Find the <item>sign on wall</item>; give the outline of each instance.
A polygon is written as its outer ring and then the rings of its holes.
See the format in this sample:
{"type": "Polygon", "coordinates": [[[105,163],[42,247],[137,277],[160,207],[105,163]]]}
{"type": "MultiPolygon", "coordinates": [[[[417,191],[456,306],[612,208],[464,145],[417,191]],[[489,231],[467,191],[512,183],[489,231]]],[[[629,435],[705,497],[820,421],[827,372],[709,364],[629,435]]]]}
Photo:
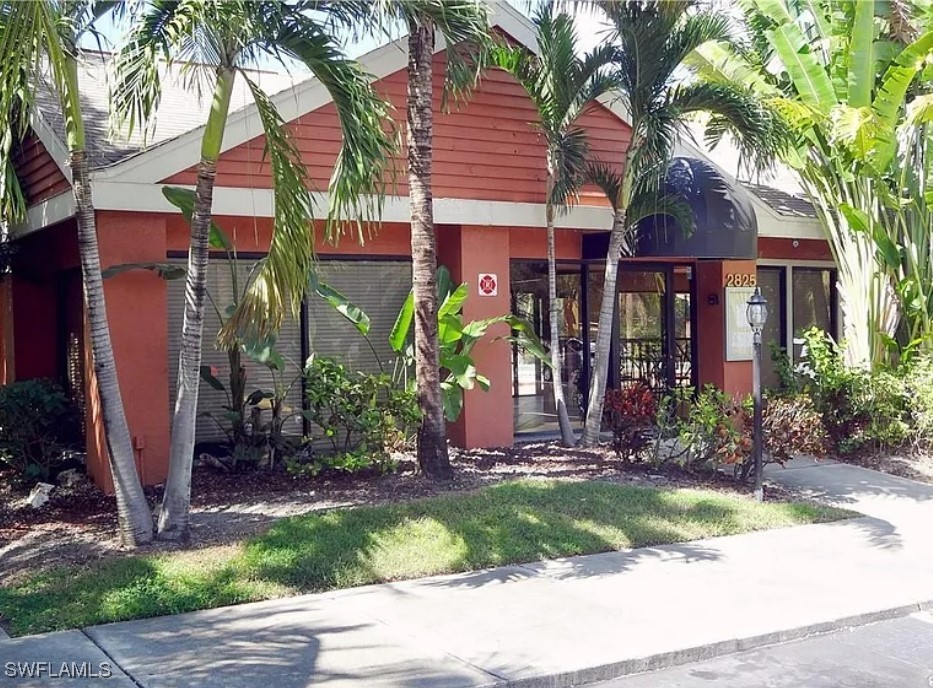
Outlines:
{"type": "Polygon", "coordinates": [[[492,273],[480,273],[478,277],[478,292],[480,296],[493,297],[498,295],[498,282],[497,275],[492,273]]]}
{"type": "Polygon", "coordinates": [[[753,357],[753,334],[746,315],[747,302],[754,292],[754,287],[725,287],[725,361],[750,361],[753,357]]]}

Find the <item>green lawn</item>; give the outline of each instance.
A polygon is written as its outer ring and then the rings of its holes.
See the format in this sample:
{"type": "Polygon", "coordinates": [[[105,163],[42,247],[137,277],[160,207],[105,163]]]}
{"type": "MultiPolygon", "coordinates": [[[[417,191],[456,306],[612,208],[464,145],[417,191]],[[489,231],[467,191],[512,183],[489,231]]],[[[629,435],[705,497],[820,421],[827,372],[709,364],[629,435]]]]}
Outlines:
{"type": "Polygon", "coordinates": [[[196,610],[277,597],[556,557],[662,544],[762,529],[840,519],[851,514],[837,509],[802,504],[764,503],[708,491],[655,489],[590,482],[519,481],[490,487],[477,492],[396,505],[345,509],[279,520],[267,533],[237,545],[105,560],[80,568],[65,568],[37,576],[20,585],[0,590],[0,613],[13,634],[18,635],[196,610]]]}

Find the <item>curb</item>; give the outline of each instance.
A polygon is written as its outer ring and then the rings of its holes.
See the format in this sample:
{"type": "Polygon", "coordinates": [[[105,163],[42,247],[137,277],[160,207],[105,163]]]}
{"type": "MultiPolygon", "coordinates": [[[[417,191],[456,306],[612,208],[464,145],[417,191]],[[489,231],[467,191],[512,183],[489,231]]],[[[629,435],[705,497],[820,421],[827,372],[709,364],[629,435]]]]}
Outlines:
{"type": "Polygon", "coordinates": [[[744,638],[722,641],[680,650],[665,652],[641,658],[635,658],[574,671],[512,680],[494,684],[498,688],[565,688],[620,678],[630,675],[651,672],[763,647],[775,645],[863,625],[900,618],[918,612],[933,611],[933,599],[922,602],[840,618],[835,620],[744,638]]]}

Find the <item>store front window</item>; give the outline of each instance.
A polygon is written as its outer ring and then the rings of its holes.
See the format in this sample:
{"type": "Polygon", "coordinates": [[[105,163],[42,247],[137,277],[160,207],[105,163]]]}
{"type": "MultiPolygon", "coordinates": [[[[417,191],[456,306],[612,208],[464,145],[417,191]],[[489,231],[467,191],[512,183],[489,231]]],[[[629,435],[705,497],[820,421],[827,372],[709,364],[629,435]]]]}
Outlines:
{"type": "MultiPolygon", "coordinates": [[[[690,266],[670,265],[647,267],[623,263],[620,267],[610,358],[609,388],[641,381],[660,393],[673,387],[694,385],[694,365],[692,270],[690,266]]],[[[558,265],[557,293],[559,302],[558,341],[561,356],[560,379],[572,424],[580,426],[585,410],[589,376],[594,363],[605,270],[597,263],[567,263],[558,265]]],[[[553,400],[552,372],[548,366],[518,349],[512,348],[512,375],[515,433],[550,432],[559,429],[553,400]]],[[[528,320],[547,349],[551,347],[550,321],[546,262],[512,262],[510,279],[513,312],[528,320]]]]}

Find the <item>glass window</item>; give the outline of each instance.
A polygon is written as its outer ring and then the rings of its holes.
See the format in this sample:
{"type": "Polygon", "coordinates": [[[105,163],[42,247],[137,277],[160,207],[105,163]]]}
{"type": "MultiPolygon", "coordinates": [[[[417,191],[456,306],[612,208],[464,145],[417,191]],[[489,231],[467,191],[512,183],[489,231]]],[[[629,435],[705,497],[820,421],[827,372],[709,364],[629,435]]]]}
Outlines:
{"type": "Polygon", "coordinates": [[[322,282],[337,290],[368,315],[371,321],[368,338],[364,338],[356,328],[323,299],[313,295],[308,297],[308,330],[311,353],[339,359],[354,369],[371,373],[385,372],[391,375],[396,356],[387,342],[399,312],[411,289],[411,265],[408,261],[334,260],[322,260],[316,266],[322,282]]]}
{"type": "Polygon", "coordinates": [[[784,268],[776,267],[759,267],[758,272],[758,284],[761,288],[762,294],[767,301],[769,314],[762,335],[762,385],[765,389],[780,387],[780,382],[772,354],[775,347],[786,348],[784,313],[784,285],[785,275],[784,268]]]}
{"type": "Polygon", "coordinates": [[[802,332],[812,327],[817,327],[834,336],[833,325],[833,292],[835,281],[835,270],[818,268],[801,268],[795,267],[792,272],[793,290],[793,315],[794,352],[795,358],[799,358],[802,347],[798,340],[802,332]]]}

